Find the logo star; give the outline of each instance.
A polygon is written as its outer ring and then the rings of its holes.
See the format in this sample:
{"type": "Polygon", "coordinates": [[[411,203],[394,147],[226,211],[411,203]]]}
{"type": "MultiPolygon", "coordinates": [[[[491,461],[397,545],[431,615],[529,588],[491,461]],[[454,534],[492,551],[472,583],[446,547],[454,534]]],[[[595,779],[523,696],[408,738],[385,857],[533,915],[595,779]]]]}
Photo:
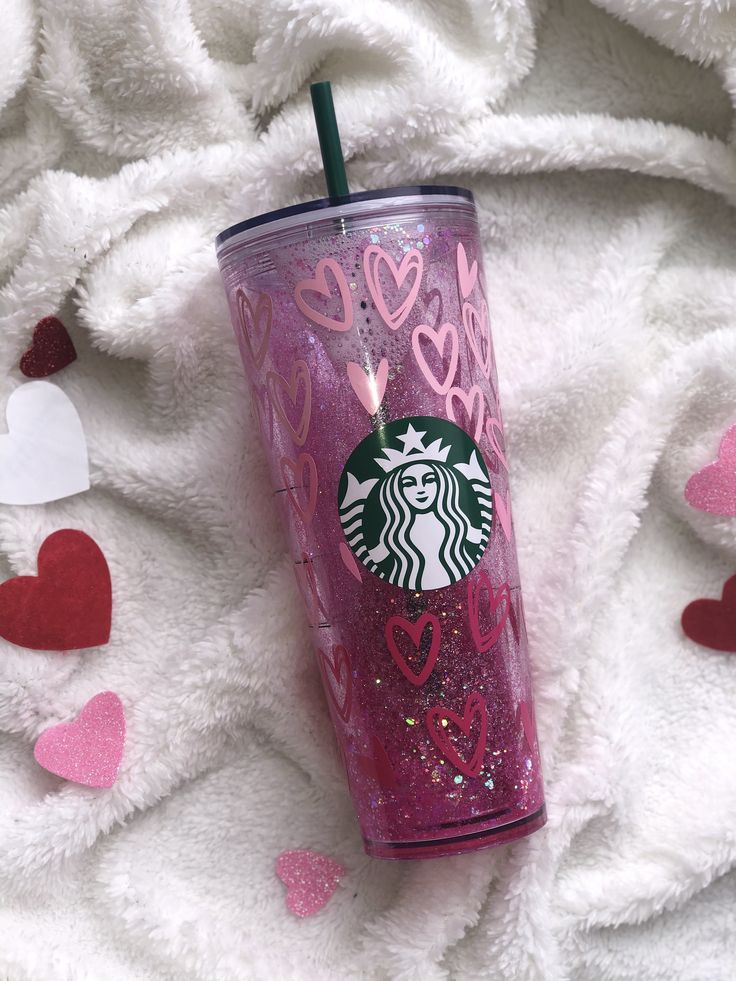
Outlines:
{"type": "Polygon", "coordinates": [[[427,432],[417,432],[410,423],[405,434],[395,437],[400,441],[404,443],[404,453],[407,454],[410,450],[415,449],[420,452],[424,452],[425,448],[423,440],[427,432]]]}

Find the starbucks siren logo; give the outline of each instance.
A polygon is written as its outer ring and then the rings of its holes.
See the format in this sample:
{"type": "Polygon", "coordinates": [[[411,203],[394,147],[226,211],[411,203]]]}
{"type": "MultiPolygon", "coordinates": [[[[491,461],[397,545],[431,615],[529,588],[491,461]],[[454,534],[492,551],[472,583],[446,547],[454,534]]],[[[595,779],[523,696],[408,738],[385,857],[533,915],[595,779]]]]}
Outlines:
{"type": "Polygon", "coordinates": [[[384,580],[406,589],[430,590],[445,587],[465,577],[478,563],[487,545],[492,524],[492,496],[488,472],[477,446],[466,432],[450,421],[429,417],[412,417],[388,423],[367,436],[352,452],[343,470],[338,493],[341,522],[348,544],[363,565],[384,580]]]}

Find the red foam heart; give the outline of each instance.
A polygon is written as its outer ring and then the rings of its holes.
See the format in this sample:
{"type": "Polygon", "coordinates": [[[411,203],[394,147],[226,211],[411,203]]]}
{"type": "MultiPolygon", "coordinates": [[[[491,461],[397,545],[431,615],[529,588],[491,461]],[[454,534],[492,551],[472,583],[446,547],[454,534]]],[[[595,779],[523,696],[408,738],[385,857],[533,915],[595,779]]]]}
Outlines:
{"type": "Polygon", "coordinates": [[[472,692],[467,699],[462,717],[453,711],[441,706],[432,707],[427,713],[426,722],[429,735],[445,757],[465,775],[469,777],[477,777],[482,769],[487,737],[487,711],[484,699],[478,692],[472,692]],[[469,760],[464,758],[455,744],[456,737],[450,726],[450,722],[469,738],[476,719],[479,723],[479,733],[469,760]]]}
{"type": "Polygon", "coordinates": [[[38,553],[38,576],[21,576],[10,579],[0,584],[0,635],[14,644],[35,650],[52,651],[67,651],[98,646],[107,643],[110,633],[112,601],[110,573],[104,555],[92,538],[78,530],[64,529],[47,536],[38,553]]]}
{"type": "Polygon", "coordinates": [[[723,588],[721,600],[699,599],[692,602],[684,609],[681,619],[683,631],[690,639],[703,646],[719,651],[736,653],[736,574],[727,580],[723,588]]]}
{"type": "Polygon", "coordinates": [[[20,362],[20,370],[27,378],[45,378],[59,371],[76,360],[77,354],[72,341],[62,322],[53,315],[40,320],[35,327],[31,345],[22,356],[20,362]]]}
{"type": "Polygon", "coordinates": [[[108,788],[115,783],[123,753],[125,737],[125,719],[123,705],[117,694],[108,691],[98,694],[87,702],[75,720],[53,726],[41,733],[34,747],[34,755],[38,763],[48,771],[76,783],[91,787],[108,788]]]}
{"type": "MultiPolygon", "coordinates": [[[[403,674],[413,685],[420,686],[426,682],[436,663],[440,648],[441,638],[441,625],[437,616],[430,613],[423,613],[416,622],[412,622],[398,615],[391,616],[385,626],[384,632],[387,645],[393,659],[403,674]],[[394,635],[397,629],[407,633],[418,653],[424,633],[429,627],[431,634],[430,644],[423,664],[417,673],[413,670],[404,654],[398,648],[394,635]]],[[[412,660],[415,655],[412,651],[412,660]]]]}

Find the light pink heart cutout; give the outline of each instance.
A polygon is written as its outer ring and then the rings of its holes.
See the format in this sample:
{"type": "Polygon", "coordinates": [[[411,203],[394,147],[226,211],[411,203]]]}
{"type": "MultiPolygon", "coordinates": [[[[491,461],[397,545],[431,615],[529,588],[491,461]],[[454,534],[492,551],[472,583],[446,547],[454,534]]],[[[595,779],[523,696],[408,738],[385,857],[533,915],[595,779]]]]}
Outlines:
{"type": "Polygon", "coordinates": [[[490,379],[492,349],[491,344],[490,329],[487,316],[487,307],[485,319],[482,317],[471,303],[465,302],[462,308],[462,319],[468,344],[483,375],[486,379],[490,379]],[[485,345],[485,354],[482,352],[485,345]]]}
{"type": "Polygon", "coordinates": [[[493,496],[495,511],[501,527],[508,542],[511,542],[512,532],[512,522],[510,504],[498,491],[494,491],[493,496]]]}
{"type": "Polygon", "coordinates": [[[736,516],[736,425],[732,425],[726,432],[721,440],[717,460],[701,469],[690,477],[685,488],[685,498],[692,507],[715,515],[732,517],[736,516]]]}
{"type": "Polygon", "coordinates": [[[485,426],[485,434],[489,441],[491,448],[499,461],[508,473],[508,464],[505,455],[500,446],[495,434],[497,432],[503,437],[503,430],[501,421],[493,417],[489,417],[486,421],[485,426]]]}
{"type": "Polygon", "coordinates": [[[353,323],[353,309],[351,293],[344,273],[335,259],[321,259],[317,265],[314,278],[302,280],[297,284],[295,292],[295,302],[300,311],[310,320],[331,330],[341,332],[349,330],[353,323]],[[314,308],[306,298],[306,294],[313,293],[325,300],[332,298],[332,291],[328,285],[326,275],[327,271],[331,274],[336,283],[343,309],[342,319],[331,317],[314,308]]]}
{"type": "Polygon", "coordinates": [[[416,362],[423,376],[430,386],[438,394],[446,396],[452,386],[456,372],[459,358],[459,345],[457,329],[453,324],[448,322],[436,330],[424,324],[418,325],[414,330],[412,336],[412,347],[416,362]],[[431,370],[421,349],[420,341],[422,337],[428,338],[437,351],[443,365],[445,360],[444,350],[446,339],[450,337],[451,345],[450,364],[446,371],[445,379],[441,383],[431,370]]]}
{"type": "Polygon", "coordinates": [[[362,583],[362,576],[356,559],[349,547],[345,542],[341,542],[339,548],[341,558],[346,568],[357,581],[362,583]]]}
{"type": "Polygon", "coordinates": [[[97,694],[87,702],[75,720],[50,727],[41,733],[34,747],[34,757],[43,768],[56,775],[75,783],[96,788],[109,788],[115,783],[123,753],[125,738],[125,719],[123,705],[117,694],[108,691],[97,694]]]}
{"type": "Polygon", "coordinates": [[[459,425],[455,413],[453,403],[456,398],[462,404],[470,427],[477,410],[477,417],[473,436],[474,442],[478,442],[482,433],[485,408],[485,402],[482,390],[477,385],[473,385],[467,392],[457,387],[451,388],[447,394],[446,401],[446,411],[449,419],[459,425]]]}
{"type": "Polygon", "coordinates": [[[476,282],[478,273],[478,266],[477,261],[473,261],[472,265],[468,267],[467,255],[463,244],[459,242],[457,248],[457,262],[458,282],[462,298],[465,299],[471,294],[476,282]]]}
{"type": "Polygon", "coordinates": [[[354,362],[347,362],[347,372],[352,388],[366,410],[371,415],[375,415],[384,397],[388,379],[389,365],[388,361],[384,356],[381,360],[375,373],[368,374],[360,365],[354,362]]]}
{"type": "Polygon", "coordinates": [[[330,857],[315,851],[302,849],[284,851],[278,857],[276,864],[276,874],[287,887],[286,906],[291,913],[301,918],[309,917],[320,911],[327,903],[335,892],[340,880],[346,873],[346,868],[330,857]]]}
{"type": "Polygon", "coordinates": [[[371,245],[366,248],[363,258],[363,265],[366,282],[377,311],[382,318],[391,329],[396,330],[401,326],[409,315],[416,301],[420,289],[423,270],[423,254],[416,249],[412,249],[404,254],[398,267],[391,256],[380,246],[371,245]],[[389,311],[380,282],[380,269],[382,265],[386,267],[396,289],[400,290],[407,278],[414,272],[414,279],[407,294],[395,310],[389,311]]]}

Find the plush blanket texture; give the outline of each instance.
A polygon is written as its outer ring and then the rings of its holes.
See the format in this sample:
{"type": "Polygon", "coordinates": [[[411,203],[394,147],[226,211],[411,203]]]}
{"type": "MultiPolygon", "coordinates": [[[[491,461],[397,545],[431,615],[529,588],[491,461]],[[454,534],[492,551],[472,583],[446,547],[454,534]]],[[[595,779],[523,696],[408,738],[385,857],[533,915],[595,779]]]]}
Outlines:
{"type": "Polygon", "coordinates": [[[23,380],[17,366],[37,319],[55,313],[67,324],[80,358],[54,378],[80,411],[89,446],[92,489],[54,504],[0,509],[0,578],[34,572],[39,544],[58,527],[82,528],[98,541],[110,564],[114,595],[112,638],[104,648],[66,655],[33,653],[0,641],[0,976],[13,980],[401,979],[405,981],[727,981],[736,971],[736,656],[711,652],[684,639],[678,623],[682,606],[700,595],[716,597],[736,562],[736,521],[695,511],[682,498],[687,477],[715,457],[720,436],[736,418],[736,146],[736,8],[727,0],[8,0],[0,33],[0,265],[0,405],[23,380]],[[476,192],[486,253],[550,815],[546,830],[512,847],[425,863],[382,863],[363,856],[252,420],[212,247],[215,233],[237,219],[322,194],[319,157],[308,101],[308,82],[332,78],[353,190],[430,180],[466,184],[476,192]],[[127,711],[128,739],[118,783],[102,792],[65,784],[38,768],[31,751],[37,735],[105,688],[119,693],[127,711]],[[301,922],[288,914],[273,864],[280,850],[316,847],[350,870],[328,907],[301,922]]]}

